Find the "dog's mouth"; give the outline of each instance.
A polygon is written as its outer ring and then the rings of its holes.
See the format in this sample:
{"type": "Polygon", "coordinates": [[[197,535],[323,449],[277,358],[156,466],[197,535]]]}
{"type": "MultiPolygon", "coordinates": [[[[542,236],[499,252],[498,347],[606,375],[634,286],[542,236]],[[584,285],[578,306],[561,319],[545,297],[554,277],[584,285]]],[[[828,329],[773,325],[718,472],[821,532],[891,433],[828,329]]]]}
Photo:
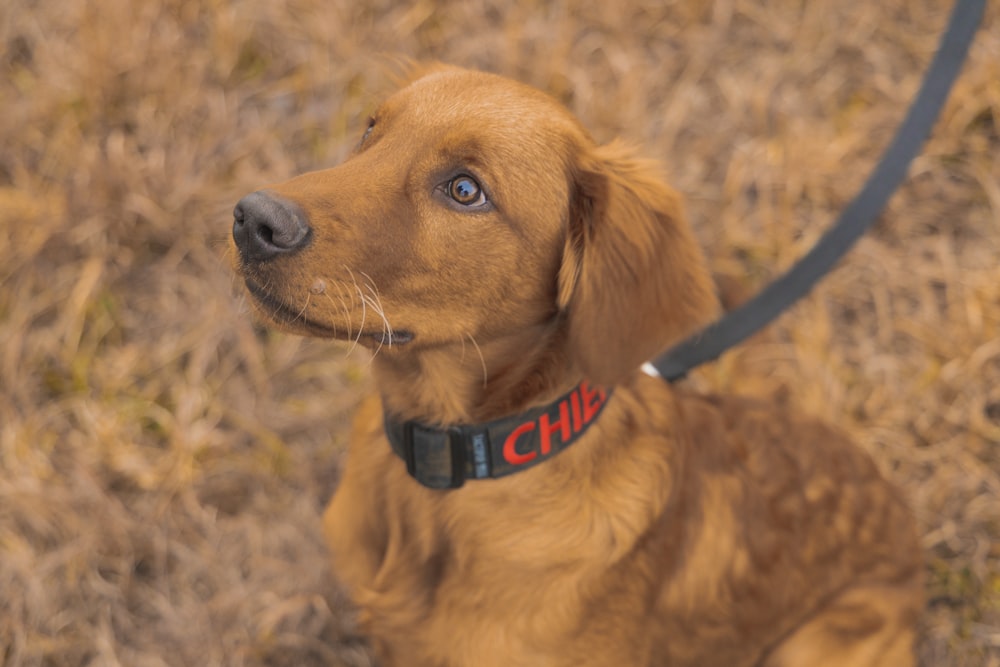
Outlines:
{"type": "Polygon", "coordinates": [[[245,279],[246,288],[263,312],[278,324],[318,337],[349,341],[367,342],[376,345],[403,345],[413,340],[413,334],[406,330],[391,330],[386,329],[365,331],[351,331],[349,327],[340,328],[307,318],[303,310],[294,308],[249,279],[245,279]]]}

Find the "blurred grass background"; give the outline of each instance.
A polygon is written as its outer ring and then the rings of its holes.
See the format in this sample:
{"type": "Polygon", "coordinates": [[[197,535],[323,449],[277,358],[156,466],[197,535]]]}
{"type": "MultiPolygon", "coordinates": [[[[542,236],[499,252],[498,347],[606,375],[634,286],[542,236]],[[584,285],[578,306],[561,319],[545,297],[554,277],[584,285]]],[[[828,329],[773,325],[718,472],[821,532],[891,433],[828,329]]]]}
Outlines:
{"type": "MultiPolygon", "coordinates": [[[[335,590],[319,534],[319,513],[334,487],[349,413],[368,383],[364,354],[256,328],[228,268],[225,246],[234,202],[261,185],[340,161],[359,136],[367,112],[389,89],[385,55],[437,59],[518,77],[561,98],[602,141],[622,134],[666,162],[714,265],[753,292],[806,251],[859,186],[892,133],[934,50],[950,4],[934,0],[655,0],[507,1],[267,0],[6,0],[0,7],[0,664],[8,666],[367,665],[370,661],[335,590]]],[[[924,665],[1000,666],[1000,26],[994,5],[932,139],[877,227],[813,295],[758,338],[699,373],[698,381],[713,389],[781,397],[848,430],[906,492],[920,520],[927,557],[929,605],[921,651],[924,665]]]]}

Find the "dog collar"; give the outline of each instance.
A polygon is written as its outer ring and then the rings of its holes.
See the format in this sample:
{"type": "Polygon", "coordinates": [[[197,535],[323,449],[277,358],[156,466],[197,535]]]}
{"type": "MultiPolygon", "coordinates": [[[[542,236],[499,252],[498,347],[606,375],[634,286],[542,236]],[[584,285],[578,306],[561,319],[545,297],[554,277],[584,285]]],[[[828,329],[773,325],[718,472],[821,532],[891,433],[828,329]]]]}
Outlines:
{"type": "Polygon", "coordinates": [[[460,488],[467,479],[499,478],[529,468],[551,458],[578,440],[596,420],[610,396],[610,390],[593,387],[584,380],[576,387],[550,404],[533,408],[523,413],[480,424],[433,428],[414,421],[401,422],[385,414],[385,431],[394,452],[406,462],[408,473],[422,485],[435,489],[460,488]]]}

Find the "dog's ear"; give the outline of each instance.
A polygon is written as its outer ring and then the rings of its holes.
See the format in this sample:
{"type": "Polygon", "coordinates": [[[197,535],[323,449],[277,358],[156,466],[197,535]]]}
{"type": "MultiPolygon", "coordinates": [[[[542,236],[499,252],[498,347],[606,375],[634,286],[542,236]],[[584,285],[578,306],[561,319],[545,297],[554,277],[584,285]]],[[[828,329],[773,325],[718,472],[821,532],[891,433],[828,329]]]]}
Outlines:
{"type": "Polygon", "coordinates": [[[558,280],[558,305],[567,318],[569,351],[582,373],[596,384],[611,385],[682,338],[712,321],[720,311],[713,283],[700,247],[682,214],[679,198],[666,184],[657,162],[637,158],[634,151],[618,141],[605,146],[584,148],[571,169],[572,188],[566,243],[558,280]]]}

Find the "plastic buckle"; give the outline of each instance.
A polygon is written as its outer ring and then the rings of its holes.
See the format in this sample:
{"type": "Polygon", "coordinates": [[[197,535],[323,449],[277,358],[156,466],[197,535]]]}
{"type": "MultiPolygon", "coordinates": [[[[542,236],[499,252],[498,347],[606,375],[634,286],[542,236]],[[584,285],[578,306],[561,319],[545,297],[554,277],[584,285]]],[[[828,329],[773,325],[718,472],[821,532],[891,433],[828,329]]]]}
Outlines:
{"type": "Polygon", "coordinates": [[[452,489],[461,487],[465,480],[466,454],[465,440],[461,431],[454,429],[443,432],[426,429],[417,424],[410,422],[404,426],[404,443],[405,459],[408,473],[421,484],[429,488],[438,489],[452,489]]]}

